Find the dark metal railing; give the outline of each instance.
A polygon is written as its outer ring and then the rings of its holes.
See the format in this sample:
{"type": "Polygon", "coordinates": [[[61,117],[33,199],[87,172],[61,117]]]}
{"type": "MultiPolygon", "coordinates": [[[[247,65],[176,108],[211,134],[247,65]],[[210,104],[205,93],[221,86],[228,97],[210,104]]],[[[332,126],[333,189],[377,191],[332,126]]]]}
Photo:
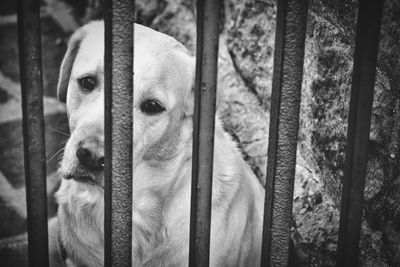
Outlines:
{"type": "Polygon", "coordinates": [[[192,170],[192,186],[191,201],[189,266],[209,266],[209,260],[211,208],[213,162],[215,117],[216,101],[217,73],[218,50],[219,28],[219,0],[213,0],[209,1],[198,1],[197,6],[197,40],[196,63],[195,96],[193,127],[193,147],[192,170]]]}
{"type": "MultiPolygon", "coordinates": [[[[303,72],[304,48],[308,0],[279,0],[278,5],[269,145],[263,238],[261,266],[288,266],[293,189],[295,171],[300,99],[303,72]]],[[[133,28],[134,0],[108,0],[105,4],[105,254],[105,266],[131,266],[132,218],[132,187],[134,183],[132,172],[133,152],[133,28]]],[[[352,88],[349,116],[348,138],[339,235],[337,266],[356,266],[358,262],[361,218],[368,142],[382,8],[382,1],[360,1],[357,27],[352,88]]],[[[213,152],[217,72],[220,1],[210,0],[198,1],[197,48],[193,145],[192,186],[189,266],[209,266],[211,201],[212,192],[213,152]]],[[[39,0],[19,0],[19,33],[21,82],[23,105],[23,126],[28,212],[29,260],[32,266],[48,266],[45,151],[41,69],[39,0]]]]}
{"type": "Polygon", "coordinates": [[[383,0],[377,0],[373,1],[359,1],[359,5],[356,35],[350,106],[348,121],[348,125],[347,142],[342,194],[339,235],[337,254],[337,266],[357,266],[359,257],[359,245],[364,192],[369,139],[374,88],[378,50],[380,28],[383,5],[383,0]]]}
{"type": "Polygon", "coordinates": [[[133,41],[134,1],[130,0],[111,1],[107,0],[105,4],[105,57],[104,62],[105,84],[104,88],[105,94],[105,173],[104,177],[105,183],[105,226],[104,258],[105,266],[131,266],[132,226],[132,194],[133,172],[133,41]]]}
{"type": "Polygon", "coordinates": [[[46,165],[43,102],[43,89],[41,55],[40,14],[40,1],[28,0],[18,0],[18,26],[19,60],[22,102],[23,120],[24,158],[26,191],[28,230],[28,255],[31,266],[41,266],[45,267],[49,265],[48,254],[47,200],[46,189],[46,165]]]}
{"type": "Polygon", "coordinates": [[[305,36],[307,20],[307,0],[278,0],[275,43],[274,66],[271,103],[267,174],[265,193],[264,224],[261,266],[287,266],[288,262],[293,195],[299,120],[300,101],[303,71],[304,51],[305,36]]]}

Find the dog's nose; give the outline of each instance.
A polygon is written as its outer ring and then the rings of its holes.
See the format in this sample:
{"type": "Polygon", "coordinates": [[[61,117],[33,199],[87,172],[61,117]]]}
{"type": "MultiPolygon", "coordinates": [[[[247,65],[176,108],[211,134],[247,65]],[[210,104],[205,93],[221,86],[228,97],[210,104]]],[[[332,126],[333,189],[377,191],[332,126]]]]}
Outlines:
{"type": "Polygon", "coordinates": [[[104,157],[102,149],[97,146],[90,143],[86,144],[80,144],[76,152],[76,155],[81,165],[90,170],[100,170],[104,168],[104,157]]]}

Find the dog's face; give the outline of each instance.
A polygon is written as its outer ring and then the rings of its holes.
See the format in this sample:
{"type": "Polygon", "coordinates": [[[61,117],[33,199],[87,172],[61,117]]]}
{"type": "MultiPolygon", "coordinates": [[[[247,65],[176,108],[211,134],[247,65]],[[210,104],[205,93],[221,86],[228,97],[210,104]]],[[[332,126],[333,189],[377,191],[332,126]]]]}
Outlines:
{"type": "MultiPolygon", "coordinates": [[[[135,166],[144,161],[162,161],[174,156],[179,148],[183,131],[191,132],[191,120],[193,105],[194,60],[183,46],[174,39],[168,36],[139,25],[135,25],[134,60],[134,135],[133,141],[135,166]]],[[[66,146],[60,170],[64,178],[73,179],[86,185],[103,186],[104,150],[104,27],[102,22],[94,22],[78,30],[72,37],[66,54],[61,67],[58,89],[58,96],[61,101],[66,102],[71,134],[66,146]]]]}

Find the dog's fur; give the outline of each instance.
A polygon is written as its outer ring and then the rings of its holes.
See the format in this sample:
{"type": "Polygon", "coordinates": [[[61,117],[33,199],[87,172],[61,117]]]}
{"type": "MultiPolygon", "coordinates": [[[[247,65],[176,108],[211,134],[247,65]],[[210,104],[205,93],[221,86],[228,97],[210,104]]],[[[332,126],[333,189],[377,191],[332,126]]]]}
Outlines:
{"type": "MultiPolygon", "coordinates": [[[[188,266],[190,208],[192,143],[193,92],[195,60],[179,42],[168,36],[135,23],[134,78],[134,164],[133,197],[132,256],[133,266],[188,266]],[[140,103],[149,98],[155,98],[167,109],[159,114],[151,116],[140,111],[140,103]]],[[[61,240],[69,259],[77,266],[103,266],[103,221],[104,217],[103,190],[103,172],[90,172],[81,167],[75,154],[78,144],[84,140],[95,140],[93,149],[103,152],[104,102],[103,79],[104,30],[102,22],[93,22],[80,29],[72,36],[61,69],[58,92],[61,101],[66,101],[71,132],[71,136],[66,146],[60,170],[64,178],[57,194],[59,206],[58,217],[61,240]],[[87,74],[94,75],[98,81],[96,88],[89,93],[81,89],[77,80],[87,74]],[[91,176],[90,182],[79,181],[80,176],[91,176]]],[[[261,185],[241,156],[230,136],[225,133],[217,117],[215,129],[214,168],[212,195],[212,212],[210,266],[258,266],[260,261],[264,191],[261,185]]]]}

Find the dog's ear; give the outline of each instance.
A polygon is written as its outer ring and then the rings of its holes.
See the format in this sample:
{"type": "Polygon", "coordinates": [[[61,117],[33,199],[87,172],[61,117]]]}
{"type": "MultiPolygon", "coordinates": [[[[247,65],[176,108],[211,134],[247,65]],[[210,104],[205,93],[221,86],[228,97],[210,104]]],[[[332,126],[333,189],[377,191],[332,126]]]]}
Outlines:
{"type": "Polygon", "coordinates": [[[73,64],[78,51],[82,40],[86,34],[85,35],[85,30],[81,29],[74,33],[70,39],[67,50],[61,65],[58,84],[57,89],[57,96],[60,101],[65,103],[66,99],[69,81],[73,64]]]}
{"type": "Polygon", "coordinates": [[[189,94],[186,98],[186,100],[184,105],[184,109],[183,111],[185,116],[188,117],[192,116],[194,112],[194,98],[195,82],[193,78],[193,81],[189,94]]]}
{"type": "Polygon", "coordinates": [[[184,105],[184,112],[185,116],[189,117],[193,115],[194,111],[194,103],[195,83],[195,67],[196,61],[194,57],[190,56],[186,57],[187,71],[188,69],[189,73],[187,77],[189,84],[190,90],[188,90],[188,95],[186,95],[184,105]]]}
{"type": "MultiPolygon", "coordinates": [[[[190,74],[189,76],[191,80],[191,90],[189,91],[189,95],[186,96],[187,101],[185,101],[184,110],[185,117],[186,116],[192,116],[194,112],[194,107],[196,84],[195,77],[196,59],[193,57],[191,57],[188,67],[189,70],[190,68],[190,74]]],[[[216,103],[215,103],[217,110],[219,105],[222,100],[222,91],[217,88],[216,97],[216,103]]]]}

